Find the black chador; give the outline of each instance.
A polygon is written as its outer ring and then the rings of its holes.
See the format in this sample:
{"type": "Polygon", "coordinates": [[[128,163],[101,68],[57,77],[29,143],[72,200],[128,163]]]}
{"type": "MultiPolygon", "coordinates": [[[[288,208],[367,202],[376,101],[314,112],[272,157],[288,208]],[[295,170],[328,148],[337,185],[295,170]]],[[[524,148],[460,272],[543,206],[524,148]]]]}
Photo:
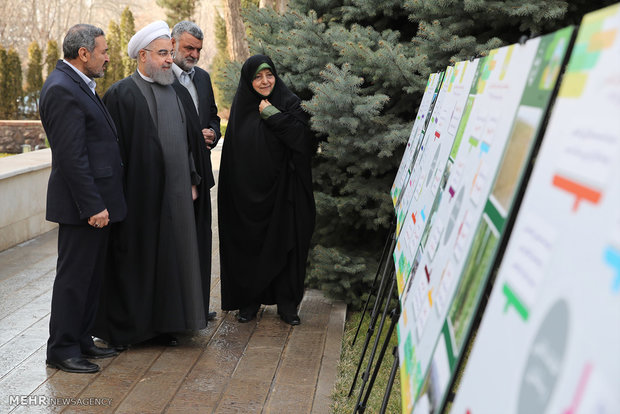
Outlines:
{"type": "Polygon", "coordinates": [[[277,76],[273,62],[264,55],[252,56],[243,66],[240,81],[232,106],[223,146],[218,186],[218,209],[220,248],[222,308],[227,311],[263,304],[277,304],[279,312],[294,313],[303,296],[307,257],[315,220],[315,208],[312,187],[310,160],[316,146],[308,125],[308,116],[301,108],[299,98],[291,92],[277,76]],[[267,99],[279,112],[263,119],[259,111],[259,104],[264,97],[254,90],[252,81],[258,69],[266,62],[276,79],[274,88],[267,99]]]}

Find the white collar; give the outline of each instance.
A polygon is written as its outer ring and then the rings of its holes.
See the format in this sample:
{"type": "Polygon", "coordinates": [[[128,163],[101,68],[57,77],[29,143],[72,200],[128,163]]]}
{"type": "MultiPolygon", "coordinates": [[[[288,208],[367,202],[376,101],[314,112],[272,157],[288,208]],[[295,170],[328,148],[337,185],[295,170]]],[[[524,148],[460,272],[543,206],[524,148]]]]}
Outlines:
{"type": "Polygon", "coordinates": [[[65,59],[61,60],[65,63],[77,73],[85,82],[90,89],[95,95],[96,82],[91,78],[87,76],[81,71],[76,67],[65,59]]]}
{"type": "Polygon", "coordinates": [[[150,83],[154,83],[154,80],[151,78],[141,73],[139,69],[137,69],[137,73],[146,81],[150,83]]]}

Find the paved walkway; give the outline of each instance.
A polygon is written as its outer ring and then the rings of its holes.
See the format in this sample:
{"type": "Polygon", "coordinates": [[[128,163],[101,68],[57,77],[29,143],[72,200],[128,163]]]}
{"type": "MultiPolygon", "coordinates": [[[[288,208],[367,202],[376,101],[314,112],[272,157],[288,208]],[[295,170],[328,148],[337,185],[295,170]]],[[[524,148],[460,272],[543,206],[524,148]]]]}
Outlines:
{"type": "MultiPolygon", "coordinates": [[[[45,348],[48,332],[51,293],[56,263],[56,230],[0,253],[0,413],[98,412],[141,413],[328,413],[339,358],[345,315],[345,304],[327,299],[318,291],[308,290],[300,308],[301,326],[291,327],[280,320],[274,306],[262,307],[257,320],[244,324],[237,323],[233,313],[219,311],[220,297],[217,229],[214,225],[214,272],[212,280],[212,309],[218,310],[218,316],[207,328],[192,335],[181,335],[179,347],[145,346],[133,347],[114,358],[97,361],[103,369],[97,374],[69,374],[45,366],[45,348]]],[[[214,151],[214,166],[219,166],[219,151],[214,151]]],[[[216,192],[212,191],[214,206],[216,192]]]]}

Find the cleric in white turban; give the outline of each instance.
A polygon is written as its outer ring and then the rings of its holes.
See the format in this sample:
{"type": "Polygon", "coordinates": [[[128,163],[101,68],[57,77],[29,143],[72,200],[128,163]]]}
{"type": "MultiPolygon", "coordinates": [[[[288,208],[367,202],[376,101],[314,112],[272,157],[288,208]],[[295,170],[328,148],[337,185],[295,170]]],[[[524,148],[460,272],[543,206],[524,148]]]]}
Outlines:
{"type": "MultiPolygon", "coordinates": [[[[102,289],[101,304],[92,334],[116,346],[126,346],[152,339],[161,344],[173,346],[177,344],[176,333],[204,329],[207,323],[208,299],[203,290],[199,245],[204,247],[206,238],[211,239],[211,232],[201,232],[202,238],[199,243],[196,218],[210,214],[210,204],[199,201],[209,196],[208,181],[203,179],[211,170],[201,160],[209,154],[198,122],[188,121],[184,108],[172,84],[176,80],[172,68],[174,53],[168,25],[162,21],[156,21],[143,28],[132,37],[128,45],[129,56],[137,60],[137,70],[130,76],[113,84],[102,98],[116,126],[124,163],[126,197],[128,212],[127,219],[113,229],[109,246],[114,246],[102,289]]],[[[189,92],[182,87],[190,101],[189,92]]]]}
{"type": "Polygon", "coordinates": [[[131,59],[136,59],[139,51],[149,45],[154,40],[162,36],[168,36],[170,39],[170,29],[166,22],[162,20],[158,20],[146,26],[137,32],[130,40],[128,44],[128,54],[131,59]]]}

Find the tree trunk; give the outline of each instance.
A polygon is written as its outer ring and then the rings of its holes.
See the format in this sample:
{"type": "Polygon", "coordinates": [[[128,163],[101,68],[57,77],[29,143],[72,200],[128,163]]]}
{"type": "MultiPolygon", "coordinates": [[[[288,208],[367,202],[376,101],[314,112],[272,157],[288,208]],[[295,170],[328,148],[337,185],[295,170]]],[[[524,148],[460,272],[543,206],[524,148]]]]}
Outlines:
{"type": "Polygon", "coordinates": [[[280,14],[284,14],[286,10],[289,0],[276,0],[276,9],[280,14]]]}
{"type": "Polygon", "coordinates": [[[279,14],[283,14],[286,10],[287,5],[289,0],[260,0],[259,5],[260,8],[264,8],[268,7],[276,10],[279,14]]]}
{"type": "Polygon", "coordinates": [[[227,43],[227,47],[230,59],[233,61],[244,62],[249,56],[249,49],[245,31],[245,27],[240,14],[240,0],[225,0],[225,14],[227,43]]]}

